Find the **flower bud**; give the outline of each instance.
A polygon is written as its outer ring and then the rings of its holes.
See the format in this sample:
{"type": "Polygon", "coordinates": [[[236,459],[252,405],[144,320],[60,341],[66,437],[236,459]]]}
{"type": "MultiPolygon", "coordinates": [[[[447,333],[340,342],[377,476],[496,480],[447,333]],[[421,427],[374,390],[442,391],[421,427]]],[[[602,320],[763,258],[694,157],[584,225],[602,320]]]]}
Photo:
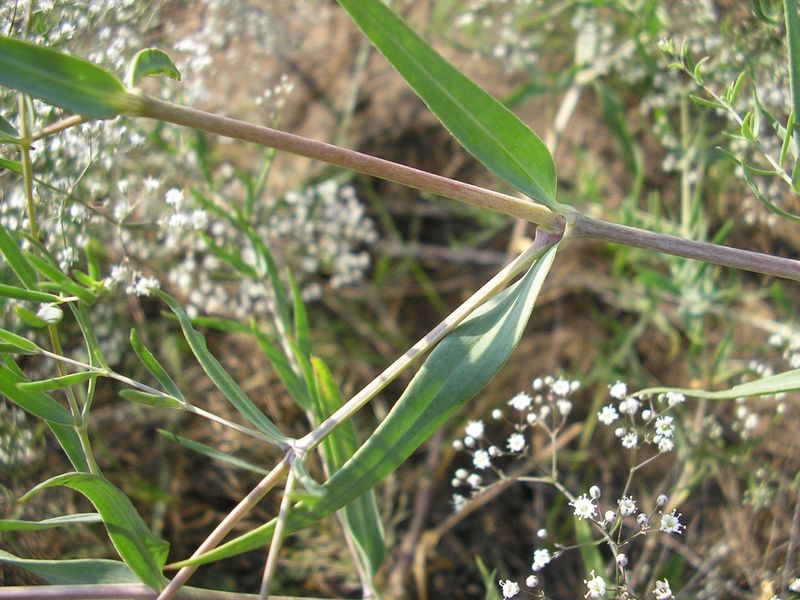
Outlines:
{"type": "Polygon", "coordinates": [[[63,311],[57,306],[53,304],[45,304],[37,311],[37,317],[44,321],[49,325],[53,325],[59,323],[63,317],[63,311]]]}

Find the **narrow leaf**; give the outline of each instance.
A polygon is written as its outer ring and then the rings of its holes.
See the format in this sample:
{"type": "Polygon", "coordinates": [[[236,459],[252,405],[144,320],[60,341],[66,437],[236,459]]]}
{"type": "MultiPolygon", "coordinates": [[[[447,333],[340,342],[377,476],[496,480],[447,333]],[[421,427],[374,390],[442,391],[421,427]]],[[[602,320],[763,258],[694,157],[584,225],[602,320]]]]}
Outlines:
{"type": "Polygon", "coordinates": [[[25,352],[37,353],[41,352],[41,348],[31,340],[4,329],[0,329],[0,340],[25,352]]]}
{"type": "Polygon", "coordinates": [[[91,305],[95,302],[97,297],[95,293],[85,288],[72,280],[60,270],[58,266],[46,259],[27,251],[25,255],[28,261],[45,277],[54,283],[56,288],[77,297],[86,304],[91,305]]]}
{"type": "Polygon", "coordinates": [[[177,409],[181,409],[185,408],[185,402],[172,396],[167,395],[150,393],[134,389],[123,389],[118,394],[124,399],[139,404],[157,408],[177,409]]]}
{"type": "Polygon", "coordinates": [[[15,161],[7,159],[0,157],[0,169],[6,169],[13,172],[18,173],[22,173],[22,163],[19,161],[15,161]]]}
{"type": "Polygon", "coordinates": [[[37,531],[62,527],[66,525],[83,524],[90,524],[103,522],[100,515],[96,513],[79,513],[81,514],[67,515],[36,521],[15,520],[13,519],[0,520],[0,531],[37,531]]]}
{"type": "Polygon", "coordinates": [[[741,397],[769,395],[796,391],[800,391],[800,369],[795,369],[760,379],[736,385],[727,390],[719,391],[713,391],[679,388],[656,387],[643,390],[639,394],[648,395],[670,392],[680,393],[687,396],[717,400],[735,399],[741,397]]]}
{"type": "Polygon", "coordinates": [[[310,356],[312,347],[310,325],[307,313],[299,287],[290,270],[287,269],[287,277],[290,285],[293,301],[294,325],[294,336],[299,349],[305,356],[310,356]]]}
{"type": "Polygon", "coordinates": [[[19,388],[18,384],[27,382],[26,378],[11,369],[6,365],[0,363],[0,392],[21,408],[33,415],[51,422],[66,425],[73,425],[73,419],[68,410],[48,395],[42,392],[28,391],[19,388]]]}
{"type": "Polygon", "coordinates": [[[17,245],[16,241],[11,237],[5,227],[0,224],[0,251],[20,281],[26,288],[31,289],[36,288],[37,278],[35,272],[25,258],[17,245]]]}
{"type": "Polygon", "coordinates": [[[556,202],[556,172],[552,157],[541,139],[507,108],[453,67],[414,32],[380,0],[338,0],[366,35],[464,148],[492,172],[526,194],[553,209],[564,208],[556,202]]]}
{"type": "MultiPolygon", "coordinates": [[[[783,0],[788,56],[789,75],[792,103],[792,110],[796,116],[800,115],[800,17],[798,13],[796,0],[783,0]]],[[[790,134],[800,143],[800,121],[796,117],[793,130],[790,134]]],[[[796,181],[793,176],[793,187],[796,181]]]]}
{"type": "MultiPolygon", "coordinates": [[[[301,529],[346,505],[370,489],[396,468],[451,415],[485,386],[505,362],[520,339],[555,255],[556,247],[551,247],[520,280],[477,309],[434,349],[386,418],[359,450],[323,486],[327,494],[311,506],[301,503],[294,508],[287,522],[287,533],[301,529]]],[[[177,563],[173,567],[203,564],[261,547],[271,539],[275,524],[274,520],[203,555],[177,563]]]]}
{"type": "Polygon", "coordinates": [[[186,400],[177,385],[146,346],[142,342],[135,327],[130,334],[130,342],[133,349],[146,368],[155,378],[164,389],[172,396],[182,401],[186,400]]]}
{"type": "Polygon", "coordinates": [[[158,429],[158,433],[168,440],[213,459],[263,476],[267,474],[267,470],[254,464],[229,454],[207,445],[197,442],[162,429],[158,429]]]}
{"type": "Polygon", "coordinates": [[[40,99],[48,103],[85,116],[103,119],[111,118],[124,113],[132,113],[139,100],[128,93],[122,83],[112,74],[86,60],[17,39],[0,36],[0,86],[8,87],[40,99]]]}
{"type": "Polygon", "coordinates": [[[108,480],[96,475],[84,473],[67,473],[52,478],[39,484],[22,497],[21,502],[47,488],[58,486],[66,486],[79,492],[88,498],[101,516],[110,538],[122,559],[141,581],[157,591],[163,589],[168,582],[162,573],[168,551],[168,543],[154,535],[146,526],[128,497],[108,480]]]}
{"type": "Polygon", "coordinates": [[[73,425],[65,425],[46,420],[47,424],[75,470],[79,472],[90,472],[90,468],[79,437],[73,425]]]}
{"type": "Polygon", "coordinates": [[[0,549],[0,564],[7,564],[27,570],[51,585],[109,584],[138,583],[138,577],[122,562],[103,559],[78,559],[44,560],[26,559],[18,557],[0,549]]]}
{"type": "Polygon", "coordinates": [[[287,442],[288,438],[265,416],[235,382],[213,355],[208,351],[204,337],[192,327],[189,317],[175,299],[160,290],[153,290],[153,293],[166,303],[177,317],[186,339],[193,353],[204,370],[213,382],[235,408],[270,440],[276,444],[281,445],[287,442]]]}
{"type": "Polygon", "coordinates": [[[104,374],[97,371],[84,371],[51,378],[43,380],[19,383],[17,387],[25,391],[32,392],[46,392],[61,389],[93,379],[104,374]]]}
{"type": "Polygon", "coordinates": [[[182,76],[170,56],[163,51],[156,48],[147,48],[139,51],[134,57],[129,65],[128,73],[126,79],[126,83],[132,87],[137,85],[145,77],[157,75],[162,75],[180,81],[182,76]]]}
{"type": "Polygon", "coordinates": [[[276,373],[286,387],[293,399],[299,406],[308,409],[311,405],[308,389],[292,368],[288,360],[285,356],[267,336],[265,333],[259,330],[257,324],[253,321],[252,328],[252,332],[259,346],[267,357],[276,373]]]}
{"type": "Polygon", "coordinates": [[[28,309],[24,306],[20,304],[15,304],[13,307],[14,312],[20,319],[23,322],[29,327],[34,328],[42,328],[47,327],[48,323],[42,319],[34,312],[28,309]]]}

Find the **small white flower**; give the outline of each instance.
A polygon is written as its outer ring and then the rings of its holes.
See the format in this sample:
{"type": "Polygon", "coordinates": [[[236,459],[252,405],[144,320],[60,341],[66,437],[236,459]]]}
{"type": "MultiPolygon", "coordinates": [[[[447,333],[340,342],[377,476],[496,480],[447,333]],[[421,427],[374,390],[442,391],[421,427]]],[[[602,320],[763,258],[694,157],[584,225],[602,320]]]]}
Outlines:
{"type": "Polygon", "coordinates": [[[595,575],[595,571],[593,569],[590,573],[590,580],[583,580],[587,587],[587,592],[583,598],[599,598],[605,595],[606,591],[606,584],[603,578],[599,575],[595,575]]]}
{"type": "Polygon", "coordinates": [[[475,489],[479,488],[482,482],[482,477],[476,473],[474,473],[469,475],[466,479],[467,484],[471,487],[475,489]]]}
{"type": "Polygon", "coordinates": [[[585,519],[593,517],[596,513],[596,507],[593,500],[584,494],[569,503],[574,508],[574,515],[581,519],[585,519]]]}
{"type": "Polygon", "coordinates": [[[800,577],[794,579],[789,585],[789,590],[793,592],[800,593],[800,577]]]}
{"type": "Polygon", "coordinates": [[[526,420],[529,425],[531,425],[537,421],[538,417],[535,413],[528,413],[526,416],[526,420]]]}
{"type": "Polygon", "coordinates": [[[646,529],[649,525],[649,518],[647,514],[643,513],[639,513],[636,518],[637,522],[641,529],[646,529]]]}
{"type": "Polygon", "coordinates": [[[469,421],[465,429],[465,434],[477,440],[482,438],[484,434],[484,425],[481,419],[474,421],[469,421]]]}
{"type": "Polygon", "coordinates": [[[491,414],[492,418],[495,420],[499,420],[503,417],[503,413],[502,410],[498,409],[494,409],[491,414]]]}
{"type": "Polygon", "coordinates": [[[671,439],[667,438],[662,438],[658,443],[658,447],[659,451],[663,453],[672,451],[674,448],[674,444],[671,439]]]}
{"type": "Polygon", "coordinates": [[[668,501],[668,496],[664,494],[661,494],[657,497],[656,502],[657,506],[665,506],[668,501]]]}
{"type": "Polygon", "coordinates": [[[609,427],[614,421],[616,421],[619,415],[615,407],[611,405],[606,405],[597,413],[598,419],[600,422],[609,427]]]}
{"type": "Polygon", "coordinates": [[[538,391],[542,389],[544,383],[542,379],[543,378],[535,378],[532,383],[532,386],[534,390],[538,391]]]}
{"type": "Polygon", "coordinates": [[[674,510],[668,514],[662,514],[660,527],[661,531],[668,533],[675,533],[680,534],[682,529],[685,529],[685,526],[681,524],[679,520],[680,514],[674,510]]]}
{"type": "Polygon", "coordinates": [[[572,402],[564,399],[559,399],[557,402],[557,406],[558,410],[562,417],[566,417],[571,412],[572,408],[572,402]]]}
{"type": "Polygon", "coordinates": [[[601,493],[600,487],[596,485],[592,485],[589,489],[589,494],[591,498],[596,500],[600,497],[601,493]]]}
{"type": "Polygon", "coordinates": [[[551,389],[553,393],[559,396],[565,396],[569,394],[571,390],[571,386],[569,381],[563,378],[560,378],[551,384],[551,389]]]}
{"type": "Polygon", "coordinates": [[[630,431],[623,436],[621,442],[623,447],[627,449],[634,449],[638,442],[638,437],[635,431],[630,431]]]}
{"type": "Polygon", "coordinates": [[[495,457],[500,455],[501,453],[500,449],[496,446],[493,445],[488,448],[488,452],[490,457],[495,457]]]}
{"type": "Polygon", "coordinates": [[[526,578],[526,586],[530,588],[534,588],[538,585],[539,581],[538,582],[538,577],[534,575],[531,575],[526,578]]]}
{"type": "Polygon", "coordinates": [[[623,568],[625,568],[626,567],[628,563],[628,559],[626,555],[622,553],[616,555],[615,560],[618,565],[623,568]]]}
{"type": "Polygon", "coordinates": [[[182,205],[184,201],[184,195],[183,191],[177,188],[171,188],[166,192],[165,196],[165,200],[167,204],[171,206],[175,209],[179,209],[182,205]]]}
{"type": "Polygon", "coordinates": [[[624,516],[629,516],[635,513],[636,509],[636,502],[632,497],[628,496],[624,496],[618,500],[618,505],[620,514],[624,516]]]}
{"type": "Polygon", "coordinates": [[[464,449],[464,443],[460,440],[454,440],[452,443],[453,450],[460,451],[464,449]]]}
{"type": "Polygon", "coordinates": [[[685,401],[685,395],[677,392],[667,392],[665,396],[669,407],[673,407],[685,401]]]}
{"type": "Polygon", "coordinates": [[[509,400],[508,404],[518,411],[524,411],[528,409],[531,405],[533,400],[531,396],[524,392],[520,392],[513,397],[509,400]]]}
{"type": "Polygon", "coordinates": [[[463,443],[467,448],[471,448],[475,447],[476,443],[476,439],[470,436],[465,436],[463,443]]]}
{"type": "Polygon", "coordinates": [[[536,534],[538,538],[543,539],[547,537],[547,530],[544,528],[540,528],[537,532],[536,534]]]}
{"type": "Polygon", "coordinates": [[[467,501],[467,498],[460,494],[453,494],[451,502],[454,512],[457,513],[461,511],[464,507],[467,501]]]}
{"type": "Polygon", "coordinates": [[[540,549],[536,549],[533,554],[533,562],[531,567],[533,571],[539,571],[552,561],[552,556],[549,550],[545,548],[540,549]]]}
{"type": "Polygon", "coordinates": [[[483,450],[478,450],[474,453],[473,460],[473,465],[478,469],[482,470],[487,468],[491,466],[491,462],[490,458],[489,453],[483,450]]]}
{"type": "Polygon", "coordinates": [[[469,474],[468,470],[463,468],[458,468],[455,473],[455,477],[460,480],[466,480],[469,474]]]}
{"type": "Polygon", "coordinates": [[[514,433],[509,436],[507,442],[507,446],[510,452],[520,452],[525,446],[525,438],[522,434],[518,433],[514,433]]]}
{"type": "Polygon", "coordinates": [[[616,519],[616,514],[613,510],[609,510],[604,513],[604,522],[609,525],[616,519]]]}
{"type": "Polygon", "coordinates": [[[142,181],[147,192],[151,192],[155,191],[160,187],[161,183],[159,179],[149,176],[142,181]]]}
{"type": "Polygon", "coordinates": [[[665,579],[657,581],[653,592],[655,596],[656,600],[669,600],[675,597],[673,595],[668,580],[665,579]]]}
{"type": "Polygon", "coordinates": [[[609,395],[616,400],[620,400],[624,399],[627,393],[627,386],[624,382],[618,381],[609,387],[609,395]]]}
{"type": "Polygon", "coordinates": [[[619,411],[623,414],[627,414],[632,416],[636,414],[641,404],[641,402],[637,398],[631,397],[622,400],[619,405],[619,411]]]}
{"type": "Polygon", "coordinates": [[[673,417],[669,415],[662,415],[656,419],[655,428],[657,436],[661,436],[663,438],[671,438],[674,432],[673,417]]]}
{"type": "Polygon", "coordinates": [[[520,592],[520,588],[517,582],[509,580],[500,580],[499,583],[502,589],[503,598],[511,598],[515,596],[520,592]]]}

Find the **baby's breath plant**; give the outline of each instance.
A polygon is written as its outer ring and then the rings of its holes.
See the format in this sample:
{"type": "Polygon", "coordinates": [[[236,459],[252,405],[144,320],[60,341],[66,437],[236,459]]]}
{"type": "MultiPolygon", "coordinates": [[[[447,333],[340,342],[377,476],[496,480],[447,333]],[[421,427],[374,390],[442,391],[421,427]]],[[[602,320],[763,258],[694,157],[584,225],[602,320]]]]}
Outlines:
{"type": "MultiPolygon", "coordinates": [[[[631,274],[633,281],[609,295],[639,322],[629,329],[625,315],[603,321],[623,342],[585,376],[543,375],[485,415],[473,410],[453,448],[452,515],[427,537],[420,519],[396,563],[407,569],[413,552],[419,595],[426,596],[424,561],[446,532],[505,492],[522,487],[533,493],[510,537],[525,548],[523,561],[492,540],[495,575],[480,561],[488,597],[676,598],[798,593],[800,506],[793,460],[770,447],[800,386],[795,318],[784,287],[772,285],[771,295],[789,317],[759,316],[745,303],[763,298],[763,276],[784,279],[793,299],[800,265],[793,257],[722,246],[741,215],[734,213],[720,226],[704,195],[713,176],[705,147],[714,118],[732,119],[740,129],[723,149],[762,205],[786,223],[794,222],[793,201],[768,198],[755,176],[782,181],[791,195],[798,187],[795,113],[800,109],[800,22],[794,2],[783,2],[783,22],[756,0],[751,10],[767,24],[754,33],[732,28],[735,45],[709,34],[720,17],[711,3],[610,0],[603,2],[476,2],[456,6],[451,43],[526,79],[508,103],[522,106],[544,84],[565,94],[549,135],[542,140],[517,116],[450,64],[380,0],[339,0],[339,4],[462,146],[517,195],[494,191],[276,129],[293,97],[293,81],[281,72],[255,77],[281,35],[264,4],[205,0],[195,3],[200,25],[183,5],[139,3],[12,3],[0,9],[6,35],[0,36],[1,142],[5,185],[0,212],[0,296],[5,317],[0,334],[0,390],[9,402],[0,438],[7,467],[32,460],[37,451],[20,409],[46,427],[71,466],[25,492],[0,531],[23,532],[100,522],[117,559],[36,559],[0,550],[0,562],[27,570],[48,584],[7,590],[16,597],[221,597],[217,590],[184,587],[199,567],[257,549],[266,554],[257,584],[262,599],[287,579],[279,558],[286,538],[333,514],[365,598],[384,595],[381,567],[389,550],[376,488],[493,379],[518,345],[546,282],[573,240],[593,240],[624,247],[592,258],[613,261],[611,286],[596,276],[586,288],[616,288],[631,274]],[[349,176],[334,171],[273,193],[270,183],[280,150],[507,215],[537,228],[533,241],[515,227],[514,256],[488,282],[348,400],[312,325],[314,300],[365,280],[379,233],[349,176]],[[133,415],[159,410],[224,428],[259,448],[257,464],[217,445],[162,431],[164,439],[260,479],[188,556],[171,556],[164,519],[144,513],[134,483],[110,474],[106,456],[113,444],[96,417],[111,394],[135,408],[133,415]],[[587,85],[593,85],[634,182],[622,201],[607,207],[595,185],[593,203],[563,189],[553,155],[587,85]],[[648,210],[642,208],[646,154],[621,116],[622,96],[646,88],[638,102],[663,147],[662,169],[679,174],[677,202],[651,194],[648,210]],[[245,338],[261,352],[287,394],[285,405],[254,390],[229,369],[235,352],[206,338],[211,330],[245,338]],[[686,387],[651,387],[669,378],[652,372],[636,350],[654,330],[672,338],[671,357],[685,347],[692,362],[686,387]],[[417,371],[379,425],[363,436],[350,418],[414,365],[417,371]],[[49,489],[67,487],[97,511],[47,517],[22,511],[49,489]],[[750,49],[769,55],[786,38],[788,93],[770,93],[750,49]],[[730,315],[768,336],[770,350],[756,357],[730,333],[717,342],[712,336],[730,315]],[[270,127],[224,116],[240,88],[220,58],[228,48],[252,99],[245,112],[270,127]],[[225,539],[282,480],[274,517],[225,539]],[[761,564],[739,566],[724,529],[757,539],[761,564]],[[268,147],[238,163],[214,151],[219,137],[268,147]],[[709,96],[689,95],[657,62],[659,48],[709,96]],[[187,385],[188,360],[227,405],[220,410],[187,385]],[[743,499],[741,511],[710,512],[704,501],[743,499]],[[180,332],[183,354],[168,356],[165,332],[180,332]],[[749,272],[750,288],[722,278],[723,269],[749,272]],[[159,34],[169,41],[175,56],[146,45],[159,34]],[[739,102],[746,77],[753,79],[748,113],[739,102]],[[773,523],[769,536],[757,529],[754,513],[773,523]],[[571,67],[557,63],[562,46],[572,53],[571,67]],[[773,128],[779,144],[760,133],[763,121],[773,128]],[[681,34],[693,40],[677,47],[671,39],[681,34]],[[154,85],[158,75],[181,81],[154,85]],[[790,528],[775,525],[791,512],[790,528]],[[546,68],[562,75],[539,77],[546,68]]],[[[298,2],[297,11],[312,20],[331,14],[325,3],[298,2]]]]}

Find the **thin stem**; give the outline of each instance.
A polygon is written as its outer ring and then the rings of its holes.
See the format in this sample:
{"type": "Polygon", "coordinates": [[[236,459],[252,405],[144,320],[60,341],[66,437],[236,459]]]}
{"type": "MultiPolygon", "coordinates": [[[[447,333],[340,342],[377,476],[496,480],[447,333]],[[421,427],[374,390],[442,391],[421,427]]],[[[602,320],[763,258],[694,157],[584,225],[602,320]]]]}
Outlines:
{"type": "Polygon", "coordinates": [[[73,115],[47,126],[32,134],[30,138],[32,142],[48,137],[65,130],[76,126],[91,120],[90,118],[79,115],[73,115]]]}
{"type": "Polygon", "coordinates": [[[293,501],[291,495],[295,483],[294,470],[289,470],[276,524],[264,569],[259,595],[259,600],[266,600],[269,596],[269,589],[271,581],[277,566],[278,557],[282,543],[291,506],[293,501]]]}
{"type": "Polygon", "coordinates": [[[668,254],[703,261],[708,263],[800,281],[800,261],[704,242],[688,240],[669,235],[651,232],[632,227],[597,220],[578,213],[571,216],[572,228],[568,235],[577,238],[588,238],[623,244],[641,248],[654,250],[668,254]]]}
{"type": "MultiPolygon", "coordinates": [[[[156,598],[156,592],[144,584],[87,584],[77,585],[62,585],[11,586],[0,589],[0,597],[4,600],[44,600],[48,599],[69,600],[109,599],[116,598],[127,600],[152,600],[156,598]]],[[[195,588],[183,588],[175,596],[177,600],[255,600],[259,597],[255,594],[252,594],[195,588]]],[[[313,600],[292,596],[272,596],[272,600],[313,600]]]]}
{"type": "MultiPolygon", "coordinates": [[[[283,473],[289,467],[290,461],[289,452],[262,480],[219,524],[193,554],[192,559],[216,547],[233,527],[252,510],[255,506],[276,484],[283,473]]],[[[168,600],[175,597],[180,589],[196,570],[199,566],[188,566],[182,568],[170,582],[166,588],[158,595],[157,600],[168,600]]]]}
{"type": "Polygon", "coordinates": [[[563,218],[539,204],[475,186],[344,148],[261,126],[171,103],[147,96],[139,98],[138,116],[165,121],[233,138],[265,145],[376,177],[388,180],[420,190],[524,219],[537,224],[550,231],[561,231],[563,227],[563,218]]]}

